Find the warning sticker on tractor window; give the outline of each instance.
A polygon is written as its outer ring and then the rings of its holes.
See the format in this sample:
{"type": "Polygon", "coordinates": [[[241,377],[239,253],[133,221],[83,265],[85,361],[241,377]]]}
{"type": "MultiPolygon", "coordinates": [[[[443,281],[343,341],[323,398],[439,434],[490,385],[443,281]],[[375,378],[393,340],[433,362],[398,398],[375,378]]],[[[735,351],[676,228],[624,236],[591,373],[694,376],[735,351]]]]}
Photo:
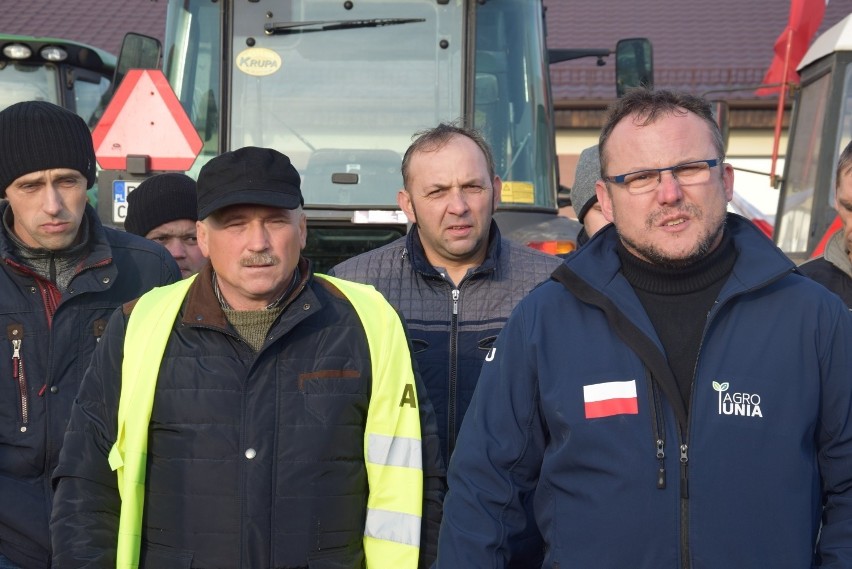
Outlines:
{"type": "Polygon", "coordinates": [[[501,203],[510,203],[533,204],[535,200],[534,186],[531,182],[508,181],[503,181],[501,197],[501,203]]]}
{"type": "Polygon", "coordinates": [[[265,76],[273,74],[281,68],[282,64],[282,60],[278,53],[270,49],[265,48],[253,47],[244,50],[237,54],[235,60],[235,65],[238,70],[250,76],[265,76]]]}

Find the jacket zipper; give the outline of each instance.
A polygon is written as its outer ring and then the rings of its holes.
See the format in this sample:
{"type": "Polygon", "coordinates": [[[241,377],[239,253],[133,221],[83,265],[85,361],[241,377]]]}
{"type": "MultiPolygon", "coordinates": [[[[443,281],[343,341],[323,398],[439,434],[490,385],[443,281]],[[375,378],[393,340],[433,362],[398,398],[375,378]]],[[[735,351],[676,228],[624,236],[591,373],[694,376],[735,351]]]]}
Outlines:
{"type": "Polygon", "coordinates": [[[447,460],[452,456],[456,441],[456,437],[455,433],[456,427],[457,387],[457,357],[458,307],[460,292],[458,288],[453,288],[452,293],[452,316],[450,338],[450,356],[448,414],[447,460]]]}
{"type": "Polygon", "coordinates": [[[647,383],[649,392],[651,416],[653,427],[653,435],[655,452],[658,463],[657,480],[657,488],[661,490],[666,488],[665,447],[665,429],[661,419],[661,405],[658,391],[656,387],[655,382],[648,371],[646,371],[647,383]]]}
{"type": "Polygon", "coordinates": [[[24,432],[27,431],[29,416],[29,399],[26,378],[21,353],[22,339],[11,339],[13,350],[12,356],[13,374],[13,379],[16,383],[19,394],[21,426],[19,431],[24,432]]]}
{"type": "Polygon", "coordinates": [[[704,328],[699,345],[694,368],[690,392],[690,400],[687,404],[687,414],[686,433],[681,435],[680,455],[681,471],[681,553],[682,561],[681,565],[683,569],[690,569],[688,532],[689,528],[688,517],[689,513],[688,468],[688,441],[690,436],[691,414],[692,401],[694,400],[695,386],[698,369],[704,341],[711,324],[712,317],[721,310],[721,306],[729,302],[734,298],[766,286],[784,277],[788,273],[785,273],[767,281],[731,295],[721,300],[717,299],[708,312],[704,328]]]}
{"type": "Polygon", "coordinates": [[[680,445],[681,481],[681,494],[680,499],[681,509],[681,535],[682,565],[683,569],[690,569],[689,552],[689,523],[688,518],[689,512],[688,475],[687,471],[688,459],[688,446],[685,442],[680,445]]]}
{"type": "Polygon", "coordinates": [[[688,537],[689,531],[689,523],[688,518],[689,514],[688,467],[688,441],[690,437],[691,413],[692,402],[694,398],[696,379],[704,341],[711,324],[712,317],[721,310],[721,306],[734,298],[770,284],[787,275],[785,274],[748,289],[729,296],[721,301],[717,299],[707,313],[707,317],[696,357],[690,392],[690,400],[687,404],[687,416],[686,433],[681,435],[680,456],[681,470],[681,506],[680,510],[681,516],[680,530],[681,534],[681,545],[682,569],[691,569],[688,537]]]}
{"type": "Polygon", "coordinates": [[[689,555],[689,505],[688,470],[689,455],[688,441],[690,436],[691,414],[692,402],[695,396],[695,387],[698,369],[704,341],[710,326],[714,308],[720,307],[720,303],[717,299],[708,312],[707,317],[696,356],[690,391],[690,399],[687,403],[687,416],[686,433],[681,435],[680,454],[681,490],[680,495],[681,509],[680,507],[681,521],[680,525],[682,566],[683,569],[690,569],[689,555]]]}
{"type": "MultiPolygon", "coordinates": [[[[679,425],[677,426],[680,442],[679,446],[680,478],[680,494],[679,498],[680,510],[679,538],[681,554],[681,569],[690,569],[689,554],[689,529],[688,516],[689,512],[688,471],[688,445],[679,425]]],[[[656,456],[658,462],[657,481],[657,488],[661,490],[666,488],[665,447],[665,429],[662,418],[662,406],[659,392],[653,377],[648,377],[648,384],[652,425],[654,430],[653,434],[656,456]]],[[[693,377],[693,385],[695,377],[695,371],[693,377]]]]}

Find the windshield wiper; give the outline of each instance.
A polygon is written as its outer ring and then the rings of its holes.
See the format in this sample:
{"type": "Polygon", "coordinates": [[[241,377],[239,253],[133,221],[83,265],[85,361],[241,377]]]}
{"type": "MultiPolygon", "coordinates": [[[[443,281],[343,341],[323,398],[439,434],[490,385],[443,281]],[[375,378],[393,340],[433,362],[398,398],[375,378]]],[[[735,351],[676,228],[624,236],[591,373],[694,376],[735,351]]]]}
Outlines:
{"type": "Polygon", "coordinates": [[[328,31],[349,29],[364,28],[425,22],[426,18],[384,18],[380,19],[345,20],[331,21],[315,21],[272,23],[264,24],[264,30],[267,35],[278,35],[328,31]]]}

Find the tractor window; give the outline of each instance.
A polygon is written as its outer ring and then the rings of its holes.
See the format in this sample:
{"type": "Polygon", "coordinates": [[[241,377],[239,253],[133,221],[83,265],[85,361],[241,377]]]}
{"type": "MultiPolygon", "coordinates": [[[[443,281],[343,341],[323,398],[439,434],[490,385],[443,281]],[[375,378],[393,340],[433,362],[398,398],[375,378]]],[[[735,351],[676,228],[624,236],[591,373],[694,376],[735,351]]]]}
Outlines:
{"type": "Polygon", "coordinates": [[[106,100],[110,87],[110,78],[93,72],[80,69],[76,69],[74,74],[75,80],[74,85],[75,107],[77,113],[86,121],[90,128],[94,128],[102,116],[105,109],[106,100]]]}
{"type": "Polygon", "coordinates": [[[798,129],[792,143],[791,155],[800,158],[790,162],[789,171],[782,190],[783,208],[780,219],[776,222],[778,234],[777,245],[788,254],[804,253],[807,249],[814,204],[814,189],[821,147],[822,131],[825,118],[825,102],[828,97],[831,75],[826,73],[808,85],[803,86],[799,103],[797,122],[798,129]]]}
{"type": "Polygon", "coordinates": [[[463,96],[461,64],[464,45],[462,34],[463,16],[459,2],[443,5],[432,0],[362,0],[351,10],[338,0],[307,0],[275,3],[263,0],[242,6],[234,12],[233,57],[231,79],[230,147],[251,145],[273,147],[288,155],[302,176],[306,204],[345,208],[395,206],[397,192],[402,186],[401,159],[415,132],[461,117],[463,96]]]}
{"type": "Polygon", "coordinates": [[[832,171],[832,179],[829,203],[832,207],[834,206],[836,182],[836,172],[837,160],[842,151],[852,140],[852,64],[847,64],[845,69],[841,107],[839,119],[839,125],[837,150],[832,171]]]}
{"type": "Polygon", "coordinates": [[[19,102],[31,100],[44,101],[60,105],[57,83],[58,72],[56,66],[51,64],[45,65],[32,65],[20,63],[0,62],[0,110],[19,102]]]}
{"type": "Polygon", "coordinates": [[[222,94],[220,83],[221,69],[220,64],[222,45],[219,3],[206,1],[170,2],[168,18],[169,27],[166,31],[164,49],[164,72],[203,142],[202,150],[189,175],[195,177],[203,164],[219,153],[220,117],[222,94]]]}
{"type": "Polygon", "coordinates": [[[474,123],[490,143],[494,156],[496,172],[503,180],[502,205],[528,207],[534,206],[555,209],[555,164],[550,163],[553,152],[547,147],[553,144],[551,119],[548,112],[549,102],[548,72],[541,49],[543,28],[540,6],[533,2],[509,0],[502,2],[491,2],[480,5],[477,10],[475,101],[474,123]]]}

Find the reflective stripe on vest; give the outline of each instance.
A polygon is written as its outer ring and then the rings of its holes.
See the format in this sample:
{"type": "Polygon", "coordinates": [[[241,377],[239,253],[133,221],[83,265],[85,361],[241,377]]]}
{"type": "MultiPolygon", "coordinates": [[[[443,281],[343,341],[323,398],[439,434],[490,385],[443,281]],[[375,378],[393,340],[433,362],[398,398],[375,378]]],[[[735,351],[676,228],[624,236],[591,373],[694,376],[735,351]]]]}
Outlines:
{"type": "Polygon", "coordinates": [[[367,520],[363,543],[368,568],[416,568],[418,561],[423,495],[423,481],[420,420],[410,351],[400,318],[396,312],[372,286],[354,283],[333,277],[321,275],[344,293],[355,309],[367,335],[372,366],[372,390],[364,437],[364,448],[369,487],[367,520]]]}
{"type": "MultiPolygon", "coordinates": [[[[314,275],[329,281],[347,297],[361,320],[368,341],[372,366],[372,391],[364,436],[364,450],[369,489],[363,544],[368,568],[373,569],[416,568],[418,563],[423,487],[420,421],[410,353],[399,317],[393,309],[373,287],[322,275],[314,275]]],[[[118,438],[109,455],[110,465],[117,473],[122,502],[117,546],[117,569],[138,568],[144,500],[148,429],[159,367],[149,363],[161,360],[176,317],[194,277],[167,286],[156,288],[140,298],[133,310],[127,326],[118,417],[118,438]]]]}

